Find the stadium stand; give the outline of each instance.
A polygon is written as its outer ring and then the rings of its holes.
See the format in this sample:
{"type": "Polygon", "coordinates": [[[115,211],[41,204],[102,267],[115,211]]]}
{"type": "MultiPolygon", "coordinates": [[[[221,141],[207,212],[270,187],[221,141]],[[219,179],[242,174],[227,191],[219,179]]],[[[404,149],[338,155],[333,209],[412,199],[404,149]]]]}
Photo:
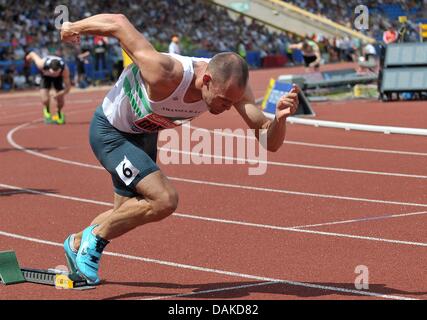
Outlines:
{"type": "MultiPolygon", "coordinates": [[[[239,44],[245,45],[246,59],[252,68],[284,66],[303,63],[301,53],[297,50],[288,50],[288,44],[302,40],[290,32],[273,31],[257,21],[242,17],[232,18],[227,10],[208,1],[184,0],[161,0],[157,1],[141,0],[113,0],[102,2],[91,0],[65,0],[61,3],[69,8],[69,17],[71,21],[79,19],[102,12],[122,13],[161,51],[166,51],[171,35],[179,30],[183,54],[207,57],[222,51],[238,51],[239,44]]],[[[61,54],[69,66],[73,80],[76,74],[76,56],[80,49],[60,42],[59,33],[53,25],[56,2],[47,0],[41,3],[22,0],[15,1],[13,6],[6,0],[0,0],[0,90],[8,90],[37,84],[37,70],[34,65],[27,65],[24,61],[25,53],[34,50],[43,56],[49,54],[61,54]]],[[[418,1],[396,1],[381,0],[368,2],[369,7],[378,14],[372,15],[372,30],[379,39],[384,29],[397,15],[404,14],[418,15],[425,5],[418,1]]],[[[95,68],[94,38],[90,37],[82,38],[82,46],[90,50],[89,63],[85,65],[85,76],[94,83],[98,80],[111,81],[118,76],[114,66],[122,59],[119,43],[113,39],[109,39],[106,48],[106,60],[100,71],[95,68]]],[[[360,53],[361,42],[350,38],[328,38],[320,34],[308,35],[319,44],[324,62],[351,61],[360,53]]],[[[354,17],[351,8],[359,2],[355,0],[343,2],[336,0],[292,0],[291,2],[305,10],[325,16],[344,25],[348,25],[354,17]]],[[[419,37],[419,28],[416,24],[415,33],[419,37]]]]}

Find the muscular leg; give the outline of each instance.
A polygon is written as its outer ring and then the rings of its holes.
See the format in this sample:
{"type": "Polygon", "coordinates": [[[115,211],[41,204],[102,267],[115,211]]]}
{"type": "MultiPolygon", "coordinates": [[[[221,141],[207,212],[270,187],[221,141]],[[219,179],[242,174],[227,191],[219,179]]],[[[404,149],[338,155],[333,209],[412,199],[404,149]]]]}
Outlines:
{"type": "MultiPolygon", "coordinates": [[[[141,197],[128,198],[115,195],[115,204],[114,208],[103,213],[94,220],[91,225],[98,224],[98,227],[94,228],[94,233],[107,240],[111,240],[124,234],[139,226],[152,222],[159,221],[165,218],[174,212],[178,203],[178,196],[176,191],[169,181],[159,170],[148,175],[137,184],[136,188],[141,197]]],[[[80,246],[82,231],[75,236],[74,245],[76,249],[80,246]]]]}
{"type": "Polygon", "coordinates": [[[58,114],[60,113],[64,105],[65,101],[64,96],[63,96],[56,98],[57,106],[58,114]]]}
{"type": "MultiPolygon", "coordinates": [[[[131,198],[126,197],[118,195],[117,193],[114,193],[114,205],[113,209],[108,210],[100,214],[92,221],[90,225],[98,224],[99,225],[103,223],[112,213],[120,207],[123,203],[131,198]]],[[[81,232],[75,234],[74,243],[74,248],[77,249],[80,247],[81,239],[83,234],[82,230],[81,232]]]]}
{"type": "Polygon", "coordinates": [[[139,226],[152,222],[160,221],[173,213],[178,205],[178,195],[175,189],[164,175],[159,170],[150,174],[140,181],[136,186],[137,192],[144,198],[138,197],[132,198],[126,201],[116,210],[102,223],[94,229],[94,233],[107,240],[111,240],[120,236],[139,226]]]}
{"type": "Polygon", "coordinates": [[[41,99],[42,101],[43,107],[46,107],[47,111],[50,112],[50,102],[49,89],[41,89],[40,92],[41,99]]]}

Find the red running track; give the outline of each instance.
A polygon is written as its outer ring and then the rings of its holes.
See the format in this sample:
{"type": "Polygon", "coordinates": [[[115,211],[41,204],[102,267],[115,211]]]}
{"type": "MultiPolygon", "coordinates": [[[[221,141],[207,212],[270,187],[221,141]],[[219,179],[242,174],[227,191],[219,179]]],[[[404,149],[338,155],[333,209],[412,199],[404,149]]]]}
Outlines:
{"type": "MultiPolygon", "coordinates": [[[[0,287],[0,298],[5,299],[149,299],[155,298],[210,299],[378,299],[427,298],[423,259],[427,245],[427,197],[425,190],[427,175],[427,145],[424,137],[372,133],[289,125],[286,144],[276,153],[269,153],[267,173],[260,176],[248,176],[249,164],[207,165],[160,165],[180,192],[180,204],[176,214],[161,222],[142,227],[112,242],[102,262],[101,273],[106,282],[95,290],[79,292],[29,284],[0,287]],[[369,290],[356,290],[356,266],[367,266],[369,271],[369,290]]],[[[90,149],[87,139],[89,120],[105,92],[76,92],[69,95],[66,112],[68,123],[64,126],[47,126],[39,122],[40,110],[37,96],[0,96],[0,216],[0,250],[12,249],[16,251],[22,266],[41,268],[53,267],[65,264],[61,244],[66,236],[85,227],[95,215],[109,208],[113,199],[109,175],[100,168],[90,149]]],[[[384,113],[376,123],[368,108],[384,108],[375,102],[364,101],[361,109],[357,102],[346,102],[339,111],[336,104],[314,106],[321,117],[345,121],[352,119],[377,124],[392,124],[386,118],[402,118],[401,126],[423,127],[422,117],[405,118],[405,108],[418,108],[416,102],[393,106],[393,117],[384,113]]],[[[192,123],[193,128],[246,128],[237,114],[232,111],[217,117],[204,115],[192,123]]],[[[260,94],[265,87],[268,73],[264,72],[252,72],[253,85],[260,94]]],[[[288,72],[288,70],[271,70],[270,73],[288,72]]]]}

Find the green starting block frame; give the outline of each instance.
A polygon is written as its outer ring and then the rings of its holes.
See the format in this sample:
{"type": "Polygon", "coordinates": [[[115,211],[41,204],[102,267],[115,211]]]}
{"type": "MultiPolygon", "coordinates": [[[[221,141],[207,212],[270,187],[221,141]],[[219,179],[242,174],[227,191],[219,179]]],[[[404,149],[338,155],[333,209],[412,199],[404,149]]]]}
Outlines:
{"type": "Polygon", "coordinates": [[[57,286],[57,276],[65,276],[66,282],[71,284],[67,288],[83,290],[96,288],[94,286],[90,286],[85,279],[79,276],[73,264],[66,255],[67,264],[71,272],[67,272],[62,270],[57,270],[53,269],[45,270],[26,268],[20,268],[17,257],[15,252],[11,250],[0,252],[0,283],[7,285],[17,284],[27,282],[52,286],[57,286]]]}
{"type": "Polygon", "coordinates": [[[4,251],[0,253],[0,282],[6,285],[21,283],[26,282],[25,278],[21,271],[16,255],[14,251],[4,251]]]}

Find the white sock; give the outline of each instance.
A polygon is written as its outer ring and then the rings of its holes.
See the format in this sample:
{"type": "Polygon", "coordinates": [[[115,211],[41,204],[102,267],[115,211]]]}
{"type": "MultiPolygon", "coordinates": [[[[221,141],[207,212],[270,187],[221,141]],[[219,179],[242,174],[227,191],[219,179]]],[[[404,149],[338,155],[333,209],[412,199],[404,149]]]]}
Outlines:
{"type": "Polygon", "coordinates": [[[71,249],[73,252],[77,252],[78,250],[75,248],[74,243],[75,236],[76,235],[72,234],[69,240],[69,244],[71,249]]]}
{"type": "Polygon", "coordinates": [[[95,226],[92,230],[92,232],[91,230],[92,235],[97,236],[94,231],[95,228],[99,226],[100,225],[95,225],[95,226]]]}

